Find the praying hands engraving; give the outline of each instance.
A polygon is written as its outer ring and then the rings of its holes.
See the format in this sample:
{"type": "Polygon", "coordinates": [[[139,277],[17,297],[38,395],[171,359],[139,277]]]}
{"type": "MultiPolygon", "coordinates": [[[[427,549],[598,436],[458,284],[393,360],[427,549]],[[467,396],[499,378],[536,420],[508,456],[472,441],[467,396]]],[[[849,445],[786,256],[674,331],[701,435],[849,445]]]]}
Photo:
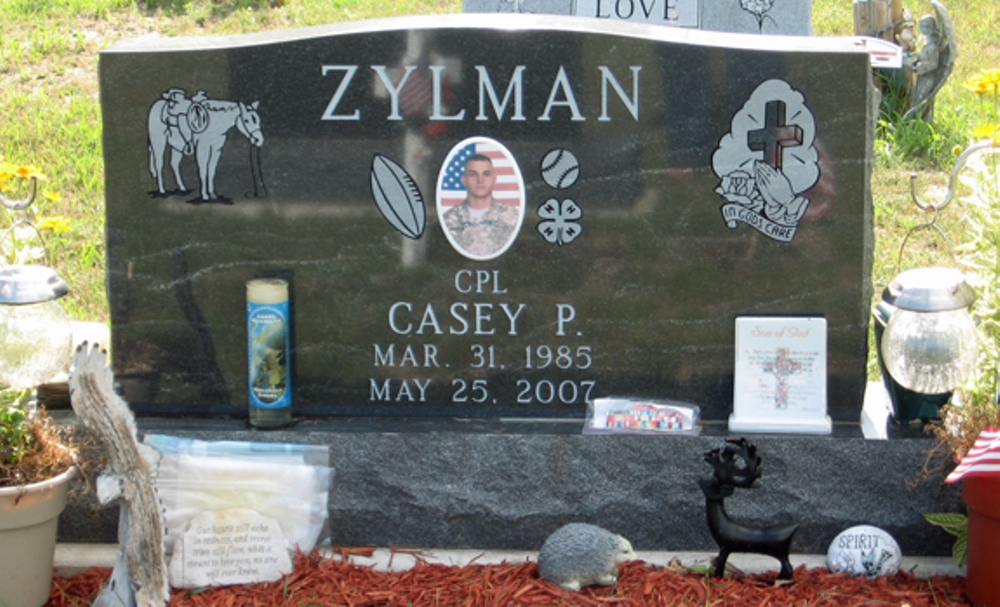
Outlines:
{"type": "Polygon", "coordinates": [[[809,200],[800,195],[817,183],[820,175],[817,150],[814,146],[816,123],[801,94],[782,80],[768,80],[760,85],[732,120],[731,131],[722,138],[712,157],[713,169],[721,181],[715,191],[726,200],[721,210],[727,226],[734,229],[743,222],[776,241],[789,242],[794,238],[799,222],[807,210],[809,200]]]}

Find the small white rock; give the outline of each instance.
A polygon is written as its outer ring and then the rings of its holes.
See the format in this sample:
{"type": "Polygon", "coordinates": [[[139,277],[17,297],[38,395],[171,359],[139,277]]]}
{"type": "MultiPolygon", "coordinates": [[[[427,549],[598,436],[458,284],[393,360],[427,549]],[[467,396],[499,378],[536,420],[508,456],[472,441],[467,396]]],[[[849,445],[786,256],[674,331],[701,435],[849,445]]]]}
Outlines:
{"type": "Polygon", "coordinates": [[[897,542],[890,534],[879,528],[868,525],[859,525],[845,530],[836,536],[828,549],[827,560],[828,569],[835,573],[845,572],[854,575],[863,575],[869,578],[894,574],[899,570],[902,554],[897,542]]]}

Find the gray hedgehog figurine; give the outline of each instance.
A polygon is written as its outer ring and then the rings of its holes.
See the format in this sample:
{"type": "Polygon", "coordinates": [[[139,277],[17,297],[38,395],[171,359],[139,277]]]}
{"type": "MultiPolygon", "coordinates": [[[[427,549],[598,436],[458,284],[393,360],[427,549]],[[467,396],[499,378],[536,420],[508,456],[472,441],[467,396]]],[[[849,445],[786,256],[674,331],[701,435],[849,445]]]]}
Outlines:
{"type": "Polygon", "coordinates": [[[571,523],[562,527],[549,536],[539,552],[538,563],[540,577],[568,590],[577,591],[582,587],[595,584],[607,586],[615,585],[618,578],[617,565],[637,558],[629,541],[622,537],[595,525],[580,523],[571,523]]]}

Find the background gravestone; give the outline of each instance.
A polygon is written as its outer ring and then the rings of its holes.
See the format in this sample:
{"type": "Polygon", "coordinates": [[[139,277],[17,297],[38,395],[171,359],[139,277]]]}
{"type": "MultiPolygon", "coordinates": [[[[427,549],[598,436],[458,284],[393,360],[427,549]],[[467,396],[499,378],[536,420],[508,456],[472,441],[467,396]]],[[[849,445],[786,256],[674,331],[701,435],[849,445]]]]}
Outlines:
{"type": "Polygon", "coordinates": [[[466,12],[554,14],[613,20],[630,21],[658,25],[737,33],[791,35],[807,36],[812,34],[811,0],[783,0],[779,2],[772,0],[464,0],[463,7],[466,12]]]}
{"type": "Polygon", "coordinates": [[[701,406],[706,419],[725,420],[732,408],[734,320],[739,315],[806,315],[826,317],[829,334],[829,404],[833,420],[857,422],[865,383],[871,252],[869,66],[867,54],[848,40],[751,38],[558,17],[457,15],[345,24],[247,37],[124,40],[101,53],[100,72],[106,165],[108,254],[114,366],[130,403],[142,414],[246,414],[245,282],[259,276],[285,276],[291,283],[293,327],[293,401],[297,415],[582,418],[588,399],[611,395],[685,400],[701,406]],[[521,224],[502,250],[483,256],[463,251],[442,228],[440,218],[463,194],[448,183],[450,169],[470,148],[492,155],[504,185],[494,190],[517,211],[521,224]]]}

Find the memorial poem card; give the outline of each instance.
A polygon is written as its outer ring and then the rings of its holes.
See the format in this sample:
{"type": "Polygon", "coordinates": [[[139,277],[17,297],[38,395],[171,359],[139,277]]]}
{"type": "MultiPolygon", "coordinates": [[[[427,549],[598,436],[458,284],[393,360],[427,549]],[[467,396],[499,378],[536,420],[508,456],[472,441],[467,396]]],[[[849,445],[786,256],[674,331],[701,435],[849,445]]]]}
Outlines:
{"type": "Polygon", "coordinates": [[[741,317],[736,319],[734,397],[734,411],[730,419],[730,429],[740,431],[830,433],[831,421],[827,414],[827,326],[824,317],[741,317]]]}

